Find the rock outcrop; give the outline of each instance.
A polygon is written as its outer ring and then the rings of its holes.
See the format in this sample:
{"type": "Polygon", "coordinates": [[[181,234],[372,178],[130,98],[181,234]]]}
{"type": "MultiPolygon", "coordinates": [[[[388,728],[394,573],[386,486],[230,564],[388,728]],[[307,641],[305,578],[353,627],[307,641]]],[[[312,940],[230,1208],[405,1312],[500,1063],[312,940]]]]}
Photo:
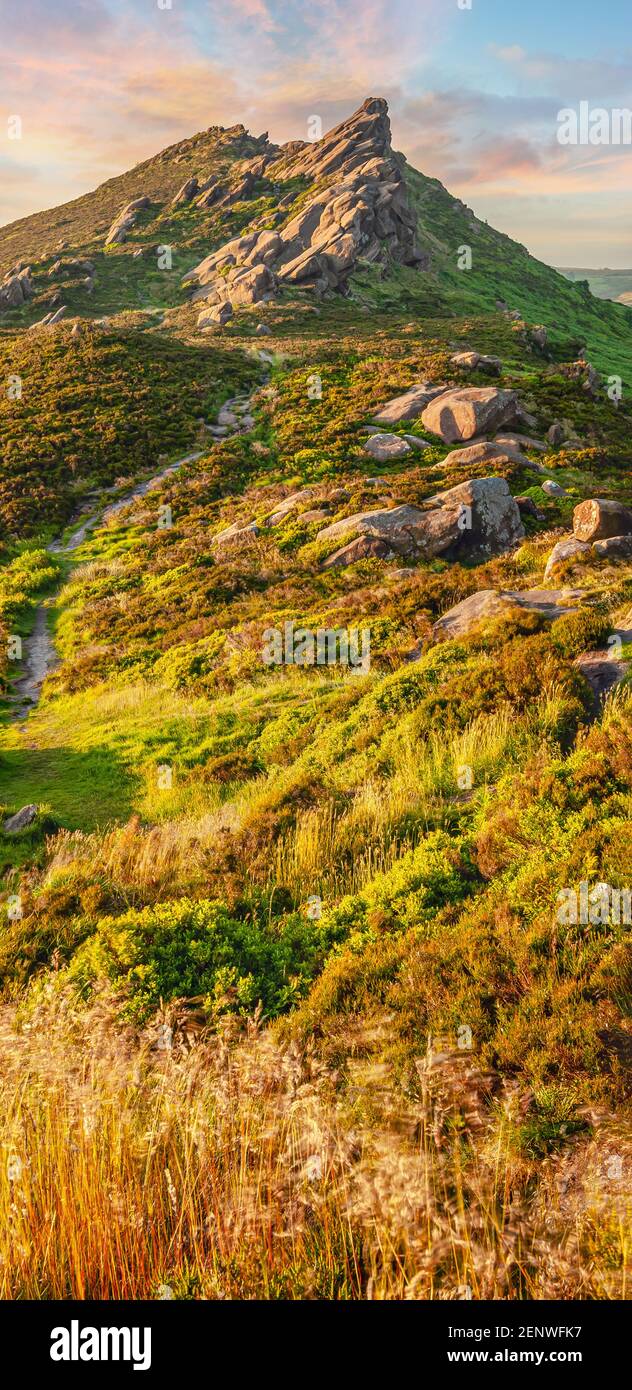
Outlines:
{"type": "Polygon", "coordinates": [[[519,510],[503,478],[471,479],[427,500],[422,508],[409,504],[366,511],[339,520],[324,528],[318,535],[319,542],[333,542],[346,538],[345,544],[336,554],[336,562],[342,564],[349,540],[367,534],[384,542],[394,554],[428,558],[449,552],[455,557],[465,551],[471,558],[483,558],[506,551],[519,543],[525,535],[519,510]]]}
{"type": "Polygon", "coordinates": [[[0,286],[0,311],[13,308],[18,308],[34,296],[35,290],[32,282],[30,266],[19,270],[15,269],[9,272],[0,286]]]}
{"type": "Polygon", "coordinates": [[[316,143],[281,149],[275,157],[268,154],[248,163],[237,186],[224,195],[218,188],[207,190],[218,204],[248,197],[255,180],[262,175],[279,183],[302,175],[317,187],[295,216],[275,230],[252,228],[219,248],[188,273],[184,283],[194,286],[193,298],[204,298],[213,306],[229,303],[236,306],[258,303],[275,295],[283,284],[308,287],[320,292],[344,289],[360,258],[364,261],[393,260],[401,264],[424,267],[426,259],[415,243],[416,221],[398,158],[392,153],[387,104],[380,98],[367,100],[358,111],[316,143]]]}
{"type": "Polygon", "coordinates": [[[410,387],[405,393],[389,401],[370,417],[378,424],[389,425],[395,425],[418,417],[429,403],[437,396],[441,395],[448,389],[445,385],[435,386],[428,382],[424,381],[410,387]]]}
{"type": "Polygon", "coordinates": [[[494,432],[500,428],[511,423],[516,417],[518,406],[515,392],[493,387],[473,387],[446,391],[432,400],[422,413],[422,422],[429,431],[438,435],[447,443],[469,440],[479,436],[494,432]]]}
{"type": "Polygon", "coordinates": [[[104,245],[119,244],[125,242],[136,221],[138,212],[150,206],[150,199],[146,197],[138,197],[126,205],[117,216],[110,227],[104,245]]]}
{"type": "Polygon", "coordinates": [[[582,597],[582,591],[577,589],[508,591],[490,589],[479,591],[467,597],[448,611],[433,626],[433,637],[441,639],[450,639],[464,636],[481,622],[493,619],[516,608],[539,613],[551,620],[573,611],[572,601],[582,597]]]}

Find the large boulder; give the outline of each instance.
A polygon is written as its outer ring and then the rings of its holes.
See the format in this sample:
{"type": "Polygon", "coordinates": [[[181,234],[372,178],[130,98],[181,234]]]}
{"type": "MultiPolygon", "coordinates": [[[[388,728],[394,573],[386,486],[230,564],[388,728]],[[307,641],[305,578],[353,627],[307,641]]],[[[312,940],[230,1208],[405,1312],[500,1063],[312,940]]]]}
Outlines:
{"type": "Polygon", "coordinates": [[[484,558],[510,549],[524,538],[524,529],[517,506],[504,478],[472,479],[427,500],[422,509],[407,503],[393,508],[381,508],[353,515],[335,522],[319,533],[318,541],[331,541],[364,534],[377,536],[385,540],[394,551],[404,555],[430,558],[449,551],[456,556],[464,551],[473,558],[484,558]]]}
{"type": "Polygon", "coordinates": [[[434,386],[424,381],[411,387],[403,394],[391,400],[377,411],[371,418],[378,424],[393,425],[418,417],[429,403],[437,396],[445,392],[446,386],[434,386]]]}
{"type": "Polygon", "coordinates": [[[555,591],[538,589],[519,591],[507,591],[490,589],[474,593],[454,606],[433,625],[433,637],[443,639],[450,639],[464,636],[480,623],[495,618],[516,608],[541,614],[550,621],[574,610],[572,601],[582,597],[582,591],[569,589],[555,591]]]}
{"type": "Polygon", "coordinates": [[[516,546],[524,538],[525,533],[518,506],[511,494],[506,479],[489,477],[480,479],[470,479],[429,499],[426,505],[454,512],[459,518],[459,548],[464,549],[473,557],[484,558],[490,555],[502,553],[516,546]]]}
{"type": "Polygon", "coordinates": [[[511,423],[516,418],[517,400],[515,392],[493,387],[456,389],[446,392],[434,399],[422,412],[422,422],[429,431],[439,435],[447,444],[494,432],[500,428],[511,423]]]}
{"type": "Polygon", "coordinates": [[[632,511],[617,501],[606,499],[589,499],[577,505],[573,513],[573,531],[575,538],[581,541],[590,542],[607,538],[632,534],[632,511]]]}
{"type": "Polygon", "coordinates": [[[403,504],[392,509],[382,508],[364,512],[347,517],[333,523],[318,534],[318,541],[334,541],[346,536],[370,535],[385,541],[392,550],[400,554],[433,556],[440,553],[457,542],[459,535],[458,517],[456,511],[446,511],[426,512],[410,504],[403,504]]]}

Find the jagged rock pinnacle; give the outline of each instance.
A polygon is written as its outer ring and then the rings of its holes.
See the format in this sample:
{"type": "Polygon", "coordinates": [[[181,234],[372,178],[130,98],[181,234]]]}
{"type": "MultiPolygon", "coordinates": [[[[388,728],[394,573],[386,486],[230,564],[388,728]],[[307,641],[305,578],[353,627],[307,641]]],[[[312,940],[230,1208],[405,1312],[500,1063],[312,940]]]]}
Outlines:
{"type": "MultiPolygon", "coordinates": [[[[235,306],[251,304],[274,295],[283,281],[319,290],[343,290],[360,257],[369,261],[388,260],[423,268],[426,260],[415,244],[416,220],[399,163],[393,155],[387,102],[382,98],[370,98],[355,112],[314,143],[292,143],[257,160],[257,174],[278,186],[301,175],[318,187],[312,198],[303,203],[297,215],[286,222],[285,212],[297,195],[295,188],[279,200],[277,230],[251,228],[206,258],[186,277],[195,287],[193,298],[206,300],[209,307],[200,315],[199,326],[203,329],[226,321],[235,306]]],[[[242,182],[251,175],[250,162],[239,169],[242,182]]]]}

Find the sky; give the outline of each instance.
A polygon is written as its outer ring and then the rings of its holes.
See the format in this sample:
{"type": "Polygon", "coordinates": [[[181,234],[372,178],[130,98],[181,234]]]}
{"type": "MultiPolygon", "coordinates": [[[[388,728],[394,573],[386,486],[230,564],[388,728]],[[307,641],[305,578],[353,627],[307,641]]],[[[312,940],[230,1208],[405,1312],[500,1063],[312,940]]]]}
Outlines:
{"type": "Polygon", "coordinates": [[[385,96],[389,103],[394,144],[420,171],[438,178],[490,223],[526,245],[537,257],[554,265],[632,268],[632,144],[559,144],[557,115],[561,109],[632,107],[632,32],[630,0],[487,0],[52,0],[0,0],[0,224],[74,198],[180,139],[212,125],[245,124],[256,136],[266,130],[275,142],[308,137],[308,118],[319,115],[324,131],[358,107],[367,96],[385,96]]]}

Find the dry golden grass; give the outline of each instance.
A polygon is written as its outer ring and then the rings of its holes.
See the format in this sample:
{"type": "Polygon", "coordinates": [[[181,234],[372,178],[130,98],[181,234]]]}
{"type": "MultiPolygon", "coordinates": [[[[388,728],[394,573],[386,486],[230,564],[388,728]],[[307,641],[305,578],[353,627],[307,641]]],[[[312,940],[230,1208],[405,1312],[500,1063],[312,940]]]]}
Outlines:
{"type": "Polygon", "coordinates": [[[214,1036],[200,1032],[196,1014],[175,1006],[139,1038],[114,1023],[114,1001],[104,994],[90,1012],[79,1012],[68,997],[52,997],[20,1022],[8,1008],[2,1015],[3,1078],[0,1089],[0,1295],[4,1298],[280,1297],[305,1299],[624,1298],[630,1204],[615,1177],[625,1141],[603,1126],[604,1138],[579,1141],[560,1162],[543,1163],[538,1184],[511,1153],[513,1092],[491,1106],[487,1080],[469,1057],[428,1053],[418,1061],[420,1087],[414,1096],[399,1092],[383,1052],[389,1018],[347,1024],[345,1064],[336,1073],[317,1060],[314,1050],[281,1044],[256,1023],[214,1036]],[[452,1125],[456,1095],[467,1126],[458,1133],[452,1125]]]}
{"type": "MultiPolygon", "coordinates": [[[[457,790],[459,769],[470,767],[476,788],[491,782],[518,758],[533,754],[556,719],[560,700],[557,690],[544,691],[531,714],[519,720],[508,708],[475,719],[463,730],[448,734],[440,729],[421,739],[404,731],[389,750],[391,768],[388,775],[360,782],[342,810],[331,799],[313,809],[297,812],[294,825],[279,834],[260,872],[251,862],[247,877],[269,888],[280,882],[302,899],[317,890],[329,899],[361,890],[377,873],[385,871],[433,825],[439,824],[453,801],[461,799],[457,790]]],[[[175,882],[180,893],[204,889],[233,838],[256,828],[262,816],[275,812],[290,780],[284,768],[277,777],[261,777],[234,787],[192,786],[161,794],[160,819],[156,824],[156,794],[148,789],[138,808],[152,823],[143,826],[136,816],[128,824],[90,833],[62,831],[50,840],[46,880],[50,884],[72,874],[91,874],[95,863],[117,891],[135,902],[151,896],[172,896],[175,882]]],[[[137,708],[146,716],[145,686],[117,692],[104,698],[102,717],[112,719],[137,708]]],[[[168,696],[166,708],[171,715],[182,713],[185,703],[180,697],[168,696]]],[[[200,701],[193,709],[201,719],[206,706],[200,701]]]]}

